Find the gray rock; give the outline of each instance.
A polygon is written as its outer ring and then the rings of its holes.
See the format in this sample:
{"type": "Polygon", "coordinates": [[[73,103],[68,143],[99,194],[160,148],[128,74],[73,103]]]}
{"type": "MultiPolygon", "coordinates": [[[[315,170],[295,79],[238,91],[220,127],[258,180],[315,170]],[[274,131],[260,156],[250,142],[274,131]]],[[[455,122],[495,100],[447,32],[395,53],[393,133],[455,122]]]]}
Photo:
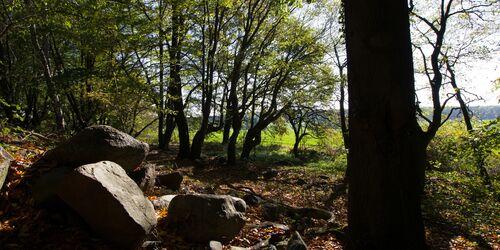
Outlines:
{"type": "Polygon", "coordinates": [[[282,216],[294,217],[303,218],[310,218],[328,220],[332,220],[334,217],[332,213],[323,209],[316,208],[310,207],[299,207],[299,208],[271,202],[267,202],[262,205],[263,210],[262,211],[264,219],[271,221],[276,221],[282,216]]]}
{"type": "Polygon", "coordinates": [[[153,205],[144,196],[142,192],[135,182],[128,177],[124,169],[115,163],[107,161],[100,162],[81,166],[66,175],[57,192],[61,199],[65,202],[77,212],[93,230],[106,239],[115,242],[121,249],[134,249],[138,248],[145,237],[155,226],[157,222],[153,205]]]}
{"type": "Polygon", "coordinates": [[[141,249],[148,250],[161,250],[162,248],[162,242],[160,241],[146,241],[142,244],[141,249]]]}
{"type": "Polygon", "coordinates": [[[233,201],[234,206],[238,212],[245,213],[247,209],[247,207],[246,203],[243,199],[236,197],[232,197],[231,195],[231,198],[233,201]]]}
{"type": "Polygon", "coordinates": [[[4,148],[0,146],[0,190],[1,190],[5,181],[12,161],[14,161],[14,159],[8,152],[4,150],[4,148]]]}
{"type": "Polygon", "coordinates": [[[115,162],[127,171],[131,171],[140,165],[145,158],[149,150],[149,145],[137,140],[131,136],[109,126],[100,125],[88,127],[53,149],[49,151],[42,157],[41,161],[57,161],[59,166],[64,165],[74,167],[106,160],[115,162]]]}
{"type": "Polygon", "coordinates": [[[246,194],[243,198],[243,199],[246,203],[247,204],[251,206],[257,205],[263,202],[263,199],[260,197],[256,195],[250,194],[246,194]]]}
{"type": "Polygon", "coordinates": [[[143,192],[148,192],[152,191],[155,185],[156,175],[156,169],[154,164],[145,164],[139,168],[129,173],[129,176],[136,182],[143,192]]]}
{"type": "Polygon", "coordinates": [[[168,208],[170,203],[175,196],[178,196],[176,195],[164,195],[154,200],[151,201],[155,209],[157,209],[168,208]]]}
{"type": "Polygon", "coordinates": [[[317,219],[330,220],[334,218],[333,213],[330,212],[326,210],[317,208],[309,207],[303,207],[301,208],[293,208],[293,209],[289,211],[289,215],[293,214],[298,216],[300,217],[304,217],[317,219]]]}
{"type": "Polygon", "coordinates": [[[189,194],[185,195],[177,195],[169,204],[167,222],[170,227],[175,229],[180,236],[187,240],[197,242],[208,242],[211,240],[219,241],[223,243],[227,243],[237,235],[245,224],[243,214],[237,211],[230,196],[220,195],[189,194]]]}
{"type": "Polygon", "coordinates": [[[277,177],[279,172],[275,169],[271,169],[267,170],[262,173],[265,180],[267,180],[277,177]]]}
{"type": "Polygon", "coordinates": [[[210,240],[209,245],[210,250],[223,250],[223,246],[221,242],[215,241],[211,241],[210,240]]]}
{"type": "Polygon", "coordinates": [[[292,235],[289,241],[288,242],[286,250],[306,250],[308,249],[307,246],[301,237],[299,233],[295,231],[292,235]]]}
{"type": "Polygon", "coordinates": [[[249,250],[252,248],[248,248],[233,246],[232,246],[228,249],[233,250],[249,250]]]}
{"type": "Polygon", "coordinates": [[[60,190],[60,184],[64,179],[67,174],[73,171],[69,168],[60,167],[54,168],[40,176],[36,181],[33,187],[32,191],[35,202],[37,205],[46,206],[58,206],[60,199],[56,193],[59,188],[60,190]]]}
{"type": "Polygon", "coordinates": [[[175,190],[179,190],[180,188],[180,186],[183,180],[183,175],[179,172],[173,172],[171,173],[159,175],[157,177],[159,185],[165,186],[168,189],[175,190]]]}
{"type": "Polygon", "coordinates": [[[269,221],[276,221],[282,216],[285,214],[285,208],[279,204],[267,202],[262,204],[262,212],[263,218],[269,221]]]}

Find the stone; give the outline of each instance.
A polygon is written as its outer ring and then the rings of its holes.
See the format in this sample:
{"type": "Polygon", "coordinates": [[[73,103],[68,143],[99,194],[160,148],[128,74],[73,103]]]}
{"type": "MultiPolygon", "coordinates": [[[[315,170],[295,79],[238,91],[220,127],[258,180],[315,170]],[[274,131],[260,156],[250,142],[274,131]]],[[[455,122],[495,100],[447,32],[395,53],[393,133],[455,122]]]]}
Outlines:
{"type": "Polygon", "coordinates": [[[0,146],[0,190],[1,190],[6,179],[11,163],[12,161],[13,163],[14,159],[4,148],[0,146]]]}
{"type": "Polygon", "coordinates": [[[243,198],[243,199],[248,205],[253,206],[257,205],[263,202],[263,199],[260,197],[256,195],[250,194],[246,194],[243,198]]]}
{"type": "Polygon", "coordinates": [[[334,214],[326,210],[317,208],[309,207],[293,207],[282,204],[271,202],[265,202],[262,206],[262,210],[263,218],[270,221],[276,221],[282,216],[294,217],[301,218],[306,218],[321,219],[329,221],[334,218],[334,214]]]}
{"type": "Polygon", "coordinates": [[[157,224],[154,208],[150,201],[146,199],[142,192],[135,182],[127,175],[124,169],[115,163],[106,161],[80,166],[65,176],[57,193],[65,203],[66,203],[80,215],[91,228],[103,238],[113,242],[122,249],[135,249],[139,247],[142,241],[151,231],[157,224]]]}
{"type": "Polygon", "coordinates": [[[151,201],[155,209],[157,209],[168,208],[171,201],[176,195],[164,195],[160,197],[159,197],[156,199],[151,201]]]}
{"type": "Polygon", "coordinates": [[[176,230],[181,237],[189,241],[198,242],[208,242],[212,240],[218,241],[224,244],[228,243],[232,239],[240,232],[245,223],[243,214],[237,211],[234,205],[233,199],[229,196],[223,195],[187,194],[185,195],[178,195],[171,200],[169,207],[167,220],[168,226],[176,230]]]}
{"type": "Polygon", "coordinates": [[[223,246],[221,242],[215,241],[210,241],[209,244],[209,249],[212,250],[223,250],[223,246]]]}
{"type": "Polygon", "coordinates": [[[232,246],[228,249],[231,250],[249,250],[252,248],[247,248],[235,246],[232,246]]]}
{"type": "Polygon", "coordinates": [[[145,158],[149,150],[148,144],[142,142],[129,135],[109,126],[102,125],[87,127],[66,141],[62,143],[55,148],[47,152],[39,161],[56,161],[59,166],[77,167],[83,165],[103,161],[111,161],[118,164],[128,172],[138,167],[145,158]]]}
{"type": "Polygon", "coordinates": [[[277,221],[283,214],[284,216],[285,211],[283,207],[275,203],[265,202],[267,203],[263,203],[262,208],[262,212],[263,218],[269,221],[277,221]]]}
{"type": "Polygon", "coordinates": [[[161,250],[162,248],[162,242],[160,241],[144,241],[146,242],[142,243],[141,249],[148,250],[161,250]]]}
{"type": "Polygon", "coordinates": [[[261,174],[263,174],[263,178],[266,180],[267,180],[277,177],[278,173],[278,171],[274,169],[270,169],[265,171],[261,174]]]}
{"type": "Polygon", "coordinates": [[[247,207],[246,203],[243,199],[236,197],[231,196],[231,198],[233,201],[234,206],[237,211],[243,213],[245,213],[247,209],[247,207]]]}
{"type": "Polygon", "coordinates": [[[303,207],[301,208],[293,208],[293,209],[289,211],[289,216],[290,214],[294,214],[300,217],[304,217],[316,219],[330,220],[334,218],[334,214],[326,210],[317,208],[309,207],[303,207]]]}
{"type": "Polygon", "coordinates": [[[52,207],[60,205],[60,199],[57,194],[57,190],[60,189],[60,185],[63,180],[68,173],[73,171],[69,168],[61,167],[56,167],[45,173],[40,176],[36,181],[32,189],[32,192],[35,203],[40,206],[52,207]]]}
{"type": "Polygon", "coordinates": [[[156,179],[156,168],[154,164],[146,164],[129,173],[129,176],[136,182],[143,192],[147,193],[148,192],[152,191],[155,185],[156,179]]]}
{"type": "Polygon", "coordinates": [[[175,190],[179,190],[182,182],[183,180],[183,175],[179,172],[172,172],[172,173],[157,175],[157,180],[158,184],[164,186],[168,189],[175,190]]]}
{"type": "Polygon", "coordinates": [[[298,232],[294,231],[296,232],[293,232],[291,237],[289,241],[288,242],[286,250],[306,250],[308,249],[307,246],[298,232]]]}

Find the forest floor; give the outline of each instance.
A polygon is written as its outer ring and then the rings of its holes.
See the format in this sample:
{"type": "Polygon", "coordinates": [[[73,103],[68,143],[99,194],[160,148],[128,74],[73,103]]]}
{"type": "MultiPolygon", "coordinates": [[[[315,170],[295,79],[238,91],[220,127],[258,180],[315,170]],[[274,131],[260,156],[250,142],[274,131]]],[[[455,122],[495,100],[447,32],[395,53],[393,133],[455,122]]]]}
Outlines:
{"type": "MultiPolygon", "coordinates": [[[[223,149],[218,146],[207,146],[209,152],[215,152],[207,157],[202,167],[194,161],[175,161],[175,150],[167,151],[153,150],[146,161],[156,164],[160,171],[178,171],[184,173],[184,181],[180,192],[228,194],[240,196],[251,192],[270,200],[278,201],[292,206],[322,208],[333,212],[335,217],[332,223],[321,220],[281,217],[277,222],[300,232],[310,249],[343,249],[344,228],[347,224],[346,194],[341,173],[331,173],[327,171],[310,169],[299,163],[283,160],[272,162],[245,162],[236,167],[225,166],[218,155],[223,149]],[[271,168],[277,170],[277,176],[264,179],[263,174],[271,168]]],[[[113,249],[110,245],[90,232],[81,221],[69,219],[61,213],[35,207],[31,193],[32,179],[40,171],[29,167],[54,143],[47,142],[36,134],[0,137],[0,144],[15,156],[16,160],[12,165],[6,182],[0,193],[0,249],[113,249]]],[[[448,173],[428,174],[423,205],[423,215],[425,220],[427,241],[432,249],[500,249],[500,228],[498,192],[487,192],[481,189],[477,190],[461,177],[448,173]]],[[[259,227],[255,226],[265,221],[260,206],[251,206],[246,214],[247,220],[246,226],[229,245],[244,247],[251,246],[266,238],[284,236],[284,230],[278,227],[259,227]]],[[[187,243],[162,227],[167,211],[157,211],[159,222],[156,232],[149,240],[162,240],[164,249],[203,249],[201,245],[187,243]]],[[[164,194],[164,190],[157,188],[147,197],[153,199],[164,194]]]]}

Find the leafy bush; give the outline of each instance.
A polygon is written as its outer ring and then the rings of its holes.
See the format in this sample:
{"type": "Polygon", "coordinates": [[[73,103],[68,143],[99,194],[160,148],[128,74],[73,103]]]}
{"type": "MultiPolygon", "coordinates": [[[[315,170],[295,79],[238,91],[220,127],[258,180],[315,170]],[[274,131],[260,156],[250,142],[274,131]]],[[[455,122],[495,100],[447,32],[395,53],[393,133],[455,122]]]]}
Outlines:
{"type": "Polygon", "coordinates": [[[496,179],[500,171],[500,117],[495,120],[482,122],[477,124],[475,129],[468,133],[460,122],[451,122],[442,127],[427,149],[429,162],[433,165],[434,169],[445,171],[458,171],[464,174],[473,175],[481,174],[481,168],[485,169],[487,174],[491,175],[496,179]]]}

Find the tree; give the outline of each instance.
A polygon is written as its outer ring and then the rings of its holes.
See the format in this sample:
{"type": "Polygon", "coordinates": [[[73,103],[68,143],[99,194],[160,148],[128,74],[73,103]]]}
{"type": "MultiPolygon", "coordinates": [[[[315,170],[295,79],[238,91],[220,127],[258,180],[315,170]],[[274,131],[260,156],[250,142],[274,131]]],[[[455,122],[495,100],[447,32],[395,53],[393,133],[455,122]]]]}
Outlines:
{"type": "Polygon", "coordinates": [[[426,249],[420,202],[420,198],[423,188],[425,151],[420,139],[421,133],[416,120],[415,95],[407,0],[389,1],[350,0],[345,2],[346,34],[348,65],[349,124],[349,148],[347,176],[349,185],[348,194],[348,228],[350,238],[348,244],[349,249],[426,249]]]}
{"type": "MultiPolygon", "coordinates": [[[[324,48],[318,41],[315,31],[301,23],[298,19],[291,17],[286,20],[282,21],[281,24],[271,36],[266,35],[260,48],[256,54],[256,58],[250,61],[257,61],[255,71],[252,75],[245,74],[245,81],[252,82],[252,86],[244,89],[241,107],[251,107],[251,124],[246,133],[241,154],[241,159],[248,159],[250,153],[261,141],[261,133],[266,127],[280,117],[303,91],[310,91],[323,80],[330,84],[334,82],[327,78],[332,75],[316,69],[321,67],[321,61],[324,55],[324,48]],[[295,37],[291,41],[289,37],[295,37]]],[[[254,65],[251,63],[246,67],[254,65]]]]}
{"type": "Polygon", "coordinates": [[[410,1],[410,7],[414,33],[413,45],[416,50],[416,55],[421,61],[422,66],[420,70],[426,78],[432,101],[432,114],[429,119],[419,107],[419,102],[417,102],[418,115],[428,124],[424,134],[426,146],[430,143],[439,129],[450,117],[456,108],[452,108],[447,114],[445,110],[446,106],[453,98],[457,99],[467,130],[472,130],[471,116],[465,96],[467,92],[459,86],[455,71],[457,64],[461,63],[474,56],[486,57],[484,50],[489,50],[484,46],[477,46],[476,44],[484,43],[484,39],[490,35],[488,19],[490,14],[488,12],[494,5],[498,5],[497,1],[482,0],[478,1],[471,1],[443,0],[434,8],[429,8],[433,3],[427,3],[425,7],[417,5],[410,1]],[[448,91],[445,96],[443,96],[443,91],[448,91]]]}
{"type": "Polygon", "coordinates": [[[205,138],[208,133],[216,131],[219,127],[209,123],[209,121],[212,105],[216,97],[214,94],[216,87],[215,76],[218,67],[217,66],[216,55],[219,48],[220,38],[221,33],[227,23],[224,23],[224,18],[227,12],[228,4],[220,1],[220,0],[213,1],[203,0],[201,10],[203,13],[200,28],[201,37],[200,41],[202,50],[200,62],[201,66],[198,68],[201,75],[201,106],[202,114],[200,126],[193,139],[191,147],[191,158],[199,158],[201,154],[205,138]]]}

